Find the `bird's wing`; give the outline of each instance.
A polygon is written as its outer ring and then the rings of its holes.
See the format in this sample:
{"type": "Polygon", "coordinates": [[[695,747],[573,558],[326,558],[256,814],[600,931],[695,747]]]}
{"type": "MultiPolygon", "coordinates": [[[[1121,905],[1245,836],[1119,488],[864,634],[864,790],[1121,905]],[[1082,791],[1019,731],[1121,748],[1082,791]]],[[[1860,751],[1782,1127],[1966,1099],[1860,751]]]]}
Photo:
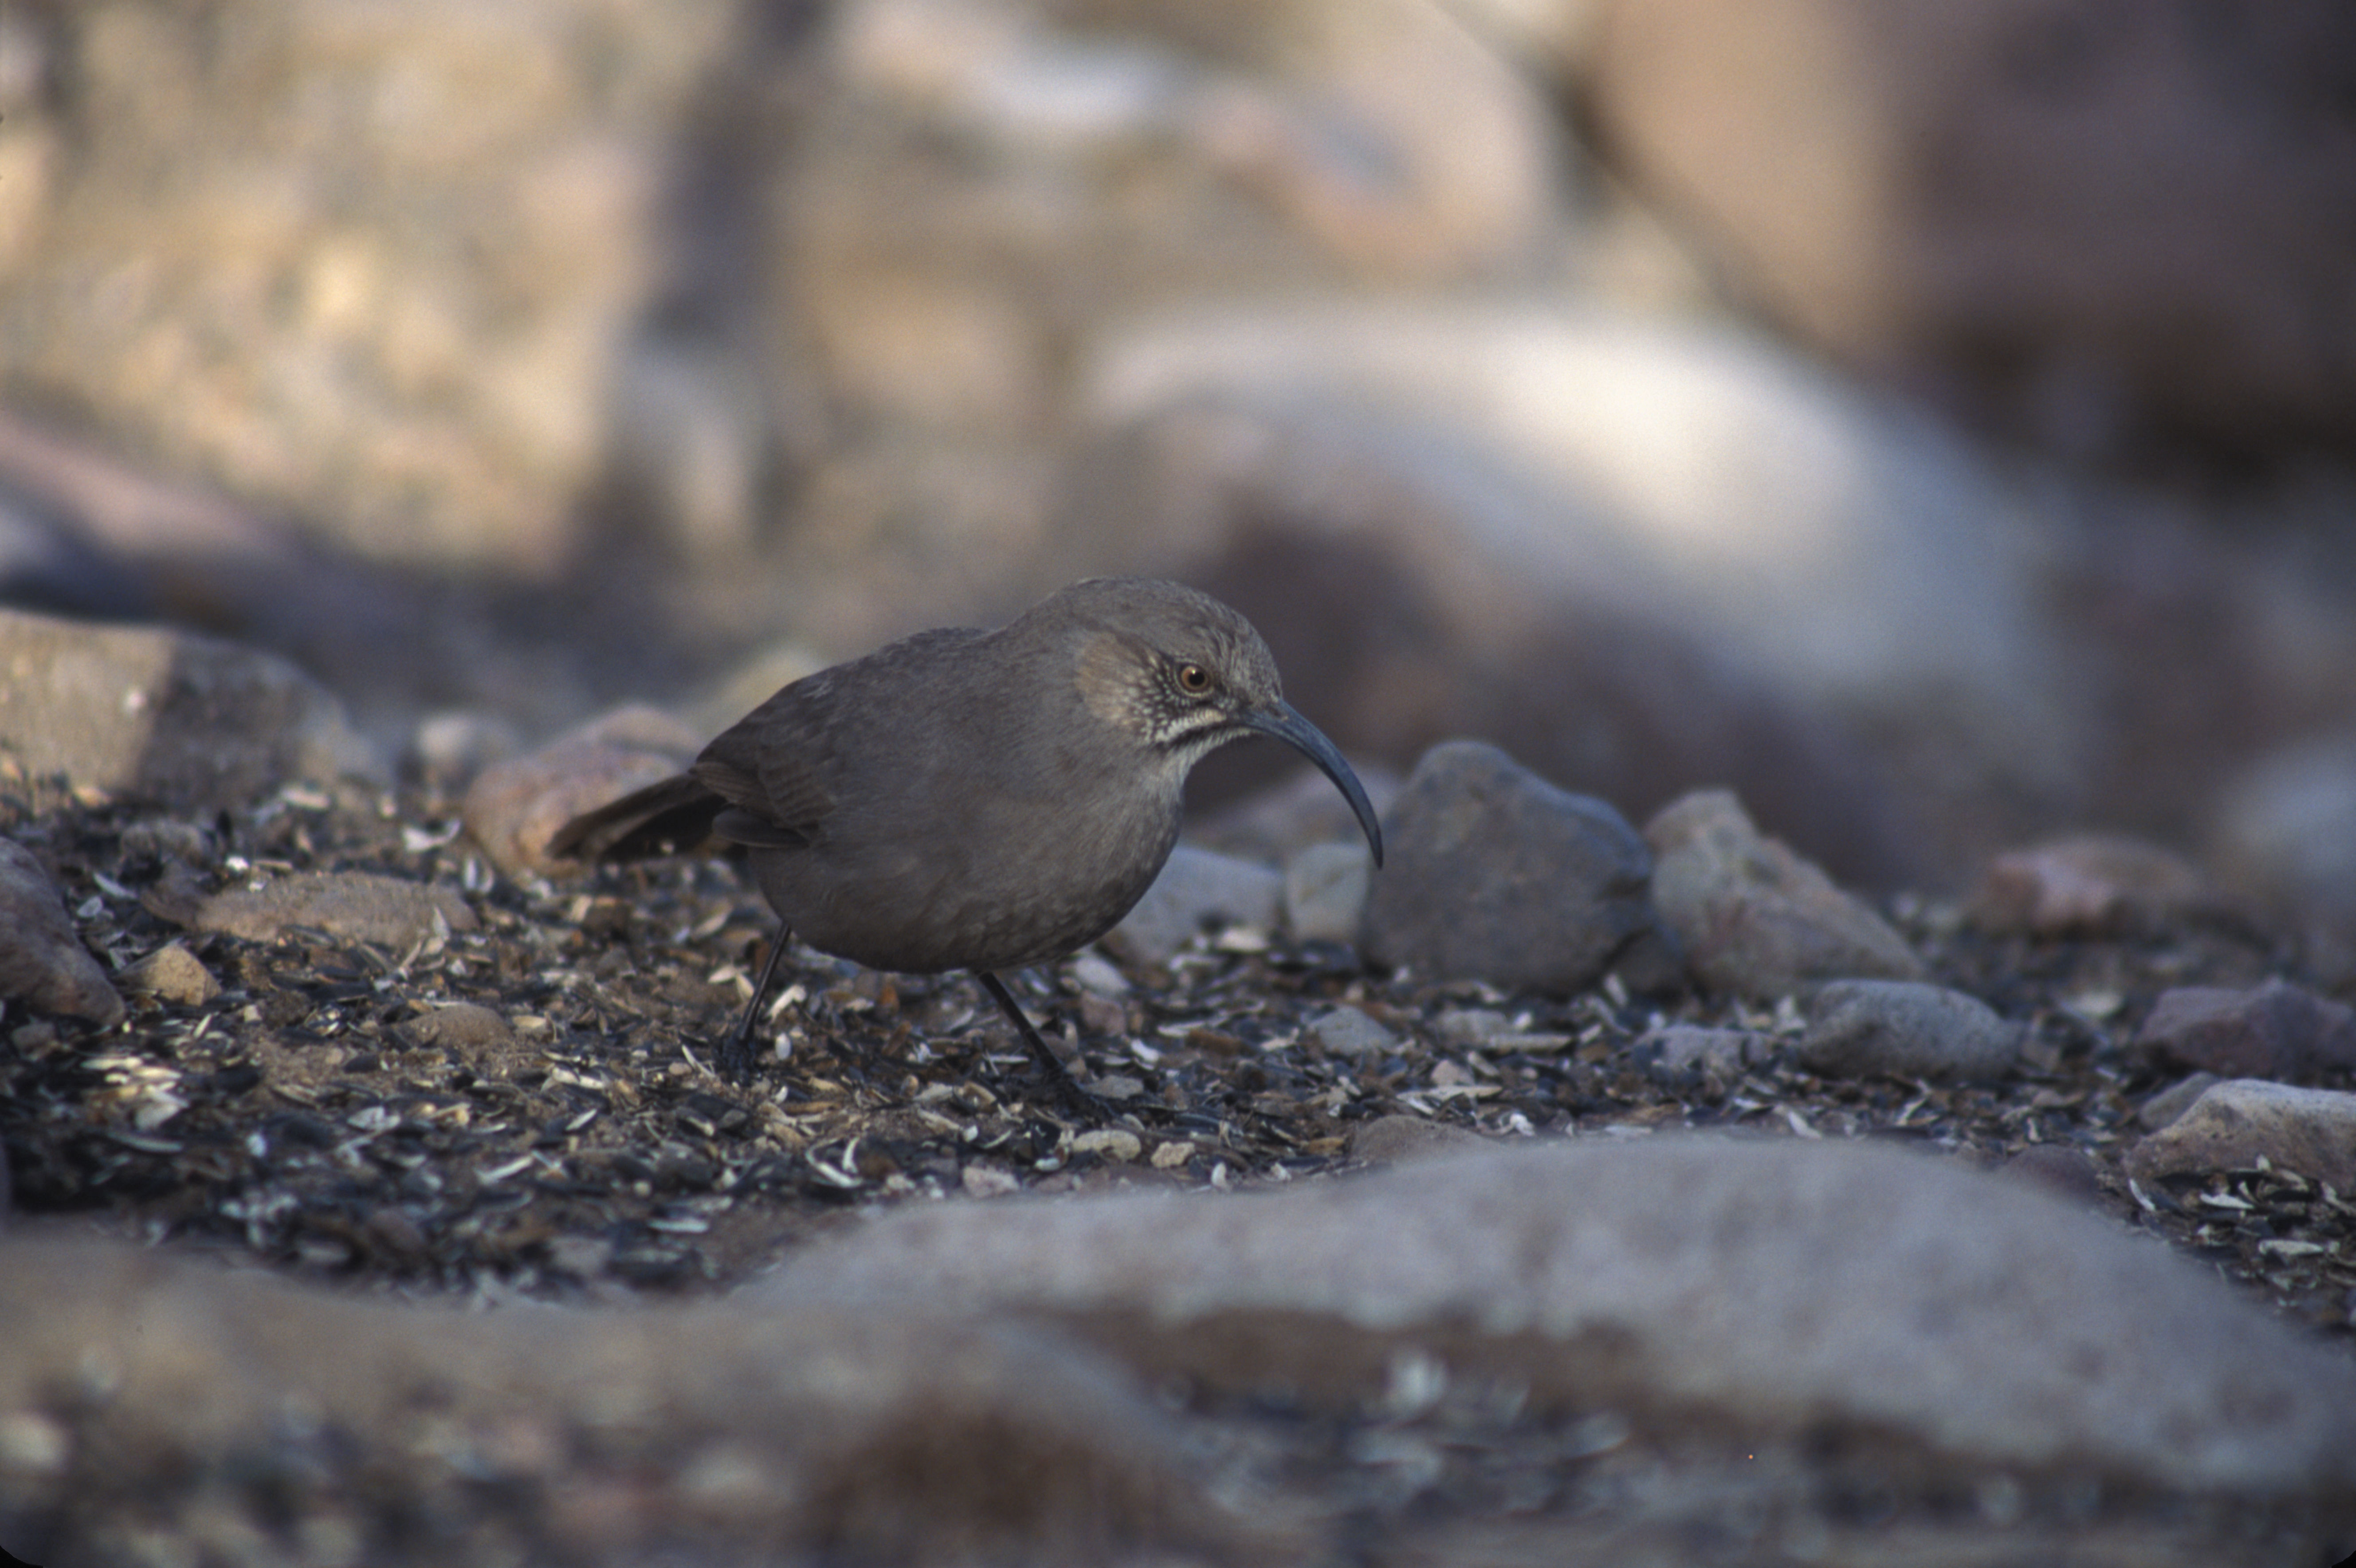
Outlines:
{"type": "Polygon", "coordinates": [[[729,841],[758,847],[797,847],[813,842],[838,804],[838,792],[846,771],[870,789],[889,790],[894,781],[869,777],[874,752],[930,725],[928,704],[939,701],[938,674],[953,667],[960,649],[983,634],[967,628],[940,628],[914,635],[863,658],[824,670],[781,690],[708,745],[691,769],[691,777],[734,807],[715,823],[715,832],[729,841]]]}
{"type": "Polygon", "coordinates": [[[760,846],[806,845],[833,805],[813,756],[817,741],[808,701],[793,703],[799,682],[771,699],[707,746],[691,769],[691,776],[731,807],[715,822],[715,832],[731,842],[760,846]]]}

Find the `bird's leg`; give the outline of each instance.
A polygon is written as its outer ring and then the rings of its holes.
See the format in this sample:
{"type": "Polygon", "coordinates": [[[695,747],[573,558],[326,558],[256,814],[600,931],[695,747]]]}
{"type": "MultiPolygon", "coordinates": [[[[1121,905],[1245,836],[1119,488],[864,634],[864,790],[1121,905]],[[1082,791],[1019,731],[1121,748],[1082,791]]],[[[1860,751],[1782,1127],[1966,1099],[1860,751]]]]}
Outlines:
{"type": "Polygon", "coordinates": [[[1002,982],[991,972],[977,969],[971,972],[998,1004],[1038,1061],[1045,1079],[1073,1105],[1091,1114],[1102,1112],[1102,1104],[1078,1084],[1066,1065],[1043,1038],[1002,982]]]}
{"type": "Polygon", "coordinates": [[[781,959],[791,940],[791,930],[781,926],[763,963],[751,997],[736,1028],[718,1051],[718,1064],[723,1075],[740,1083],[751,1079],[755,1060],[751,1042],[755,1024],[775,979],[781,959]]]}

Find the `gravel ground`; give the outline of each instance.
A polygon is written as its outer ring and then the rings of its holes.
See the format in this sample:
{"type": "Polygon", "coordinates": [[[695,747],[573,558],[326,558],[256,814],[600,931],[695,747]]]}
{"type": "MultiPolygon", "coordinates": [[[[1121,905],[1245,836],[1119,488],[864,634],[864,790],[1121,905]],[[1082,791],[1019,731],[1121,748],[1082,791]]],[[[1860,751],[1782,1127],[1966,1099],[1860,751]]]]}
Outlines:
{"type": "Polygon", "coordinates": [[[493,876],[432,801],[288,792],[261,810],[198,823],[211,865],[193,868],[154,847],[198,837],[123,808],[21,790],[0,800],[0,826],[56,865],[88,942],[121,964],[182,940],[222,987],[201,1003],[134,997],[130,1023],[104,1036],[44,1021],[16,1022],[0,1068],[0,1121],[21,1210],[93,1215],[141,1234],[241,1248],[291,1270],[463,1291],[487,1286],[560,1296],[616,1285],[690,1292],[727,1285],[847,1211],[968,1193],[1147,1183],[1227,1186],[1312,1178],[1399,1144],[1399,1118],[1499,1137],[1635,1136],[1691,1125],[1781,1137],[1902,1139],[1995,1165],[2042,1148],[2021,1170],[2079,1189],[2126,1225],[2158,1230],[2284,1312],[2344,1336],[2356,1308],[2355,1202],[2279,1171],[2133,1189],[2116,1170],[2142,1102],[2178,1077],[2126,1043],[2156,995],[2173,984],[2244,984],[2296,968],[2257,931],[2212,921],[2112,942],[1986,939],[1942,905],[1901,898],[1890,912],[1940,979],[2031,1026],[2024,1069],[1995,1086],[1821,1079],[1782,1051],[1731,1081],[1645,1070],[1629,1047],[1659,1020],[1740,1027],[1787,1043],[1801,1028],[1797,1011],[1599,992],[1566,1000],[1398,983],[1363,973],[1347,950],[1228,931],[1154,972],[1121,976],[1096,956],[1025,978],[1026,1005],[1078,1054],[1106,1113],[1089,1119],[1048,1090],[980,989],[964,977],[887,977],[797,949],[773,1015],[790,1054],[739,1086],[710,1070],[711,1044],[733,1024],[773,920],[725,862],[680,861],[517,880],[493,876]],[[185,931],[155,913],[169,888],[302,869],[374,871],[463,889],[481,926],[401,951],[299,933],[269,945],[185,931]],[[1308,1023],[1338,1004],[1356,1005],[1395,1036],[1394,1048],[1346,1057],[1325,1050],[1308,1023]]]}
{"type": "MultiPolygon", "coordinates": [[[[2142,1103],[2180,1076],[2131,1048],[2134,1028],[2166,987],[2298,975],[2293,955],[2234,921],[2191,922],[2119,942],[1987,938],[1943,903],[1901,899],[1887,911],[1934,972],[2030,1027],[2022,1069],[1994,1086],[1821,1079],[1793,1064],[1798,1010],[1602,992],[1560,1000],[1369,976],[1347,950],[1228,931],[1147,974],[1084,956],[1017,987],[1105,1104],[1101,1116],[1075,1115],[968,979],[883,977],[797,949],[775,1016],[791,1051],[744,1087],[712,1075],[711,1043],[733,1024],[772,919],[726,863],[688,861],[512,879],[492,875],[439,800],[289,791],[256,811],[177,822],[21,780],[0,790],[0,827],[56,867],[86,941],[116,968],[180,940],[220,986],[202,1001],[133,995],[129,1024],[108,1033],[10,1014],[0,1065],[0,1118],[18,1211],[236,1256],[364,1291],[598,1301],[715,1293],[862,1210],[947,1197],[1150,1184],[1222,1187],[1301,1181],[1451,1137],[1639,1137],[1691,1125],[1776,1138],[1905,1140],[2062,1187],[2127,1228],[2156,1231],[2275,1310],[2344,1340],[2356,1333],[2356,1201],[2286,1172],[2249,1171],[2136,1188],[2119,1173],[2142,1103]],[[270,944],[181,929],[188,896],[294,870],[369,871],[461,890],[480,924],[398,950],[300,931],[270,944]],[[1633,1044],[1662,1020],[1743,1028],[1777,1044],[1761,1065],[1727,1079],[1645,1069],[1633,1044]],[[1357,1006],[1396,1037],[1387,1049],[1337,1055],[1310,1025],[1337,1005],[1357,1006]]],[[[1594,1416],[1534,1419],[1467,1388],[1427,1408],[1341,1415],[1201,1402],[1187,1413],[1212,1468],[1311,1498],[1355,1561],[1519,1561],[1562,1548],[1534,1519],[1602,1518],[1596,1550],[1685,1552],[1697,1522],[1741,1513],[1740,1483],[1594,1416]]],[[[2068,1489],[1922,1500],[1842,1492],[1837,1457],[1760,1455],[1756,1501],[1783,1508],[1801,1466],[1816,1511],[1788,1527],[1830,1551],[1869,1527],[1881,1563],[1997,1518],[2016,1550],[2085,1534],[2068,1489]]],[[[2143,1538],[2141,1517],[2116,1524],[2116,1561],[2177,1561],[2143,1538]]],[[[2272,1561],[2266,1520],[2249,1521],[2250,1563],[2272,1561]]]]}

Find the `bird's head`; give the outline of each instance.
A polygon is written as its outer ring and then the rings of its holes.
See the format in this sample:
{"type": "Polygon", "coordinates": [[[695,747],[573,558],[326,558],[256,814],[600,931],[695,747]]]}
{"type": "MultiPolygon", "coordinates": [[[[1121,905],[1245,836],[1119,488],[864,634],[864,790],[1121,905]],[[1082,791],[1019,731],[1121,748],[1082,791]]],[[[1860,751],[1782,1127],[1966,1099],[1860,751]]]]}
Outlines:
{"type": "Polygon", "coordinates": [[[1384,855],[1377,819],[1359,780],[1330,740],[1283,699],[1274,660],[1259,634],[1240,614],[1214,598],[1181,585],[1152,579],[1096,579],[1066,588],[1041,609],[1061,602],[1083,631],[1077,674],[1079,692],[1088,709],[1170,762],[1180,779],[1210,750],[1255,734],[1273,736],[1302,754],[1334,783],[1355,813],[1378,867],[1384,855]]]}

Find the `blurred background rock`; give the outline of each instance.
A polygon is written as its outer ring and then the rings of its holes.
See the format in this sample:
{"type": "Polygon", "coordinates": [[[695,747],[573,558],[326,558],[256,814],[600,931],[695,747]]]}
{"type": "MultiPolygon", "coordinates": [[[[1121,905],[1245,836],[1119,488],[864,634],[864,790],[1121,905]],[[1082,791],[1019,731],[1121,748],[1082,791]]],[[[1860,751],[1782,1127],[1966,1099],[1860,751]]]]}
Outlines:
{"type": "MultiPolygon", "coordinates": [[[[1731,785],[1763,827],[1866,885],[1960,886],[1992,851],[2059,828],[2127,830],[2202,853],[2251,885],[2356,913],[2356,859],[2304,848],[2356,831],[2356,22],[2329,0],[2238,9],[2184,0],[18,0],[0,10],[0,597],[19,607],[223,631],[294,657],[342,695],[388,753],[465,714],[539,736],[630,696],[691,707],[757,658],[839,657],[926,623],[998,618],[1075,575],[1146,570],[1202,583],[1261,625],[1301,705],[1357,757],[1404,765],[1434,739],[1475,734],[1639,819],[1687,787],[1731,785]]],[[[1200,780],[1230,794],[1280,759],[1236,756],[1200,780]]]]}

